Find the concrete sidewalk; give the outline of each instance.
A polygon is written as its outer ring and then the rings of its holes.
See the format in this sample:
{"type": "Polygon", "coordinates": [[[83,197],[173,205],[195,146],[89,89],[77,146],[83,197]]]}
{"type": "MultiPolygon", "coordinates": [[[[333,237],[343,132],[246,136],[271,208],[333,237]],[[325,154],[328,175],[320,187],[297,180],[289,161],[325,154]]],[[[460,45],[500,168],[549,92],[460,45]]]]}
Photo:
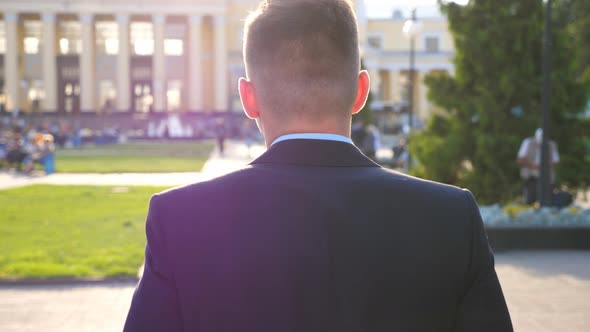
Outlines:
{"type": "Polygon", "coordinates": [[[223,157],[216,147],[200,172],[176,173],[112,173],[108,174],[90,173],[56,173],[47,176],[43,174],[25,175],[12,172],[0,172],[0,190],[20,187],[37,184],[62,185],[74,185],[111,186],[115,185],[136,186],[154,186],[171,187],[204,181],[240,169],[266,150],[264,146],[257,144],[249,148],[243,143],[236,141],[227,141],[223,157]]]}
{"type": "MultiPolygon", "coordinates": [[[[557,331],[578,332],[590,332],[590,252],[562,251],[548,252],[512,252],[496,254],[497,270],[511,314],[515,330],[519,332],[553,332],[557,331]]],[[[114,283],[110,284],[91,285],[0,286],[0,332],[24,332],[31,331],[64,332],[93,331],[110,332],[121,331],[130,305],[135,283],[114,283]]]]}
{"type": "Polygon", "coordinates": [[[202,181],[207,179],[206,174],[195,172],[193,173],[121,173],[107,174],[89,173],[79,174],[57,173],[48,176],[42,175],[38,175],[30,176],[11,173],[0,173],[0,190],[20,187],[37,184],[62,185],[76,185],[109,186],[119,185],[130,186],[176,186],[189,183],[202,181]]]}
{"type": "Polygon", "coordinates": [[[217,177],[240,169],[247,165],[250,162],[258,157],[266,151],[266,147],[260,144],[256,144],[249,147],[245,143],[238,141],[226,141],[223,156],[217,147],[212,153],[210,158],[205,164],[203,168],[202,173],[210,177],[217,177]]]}

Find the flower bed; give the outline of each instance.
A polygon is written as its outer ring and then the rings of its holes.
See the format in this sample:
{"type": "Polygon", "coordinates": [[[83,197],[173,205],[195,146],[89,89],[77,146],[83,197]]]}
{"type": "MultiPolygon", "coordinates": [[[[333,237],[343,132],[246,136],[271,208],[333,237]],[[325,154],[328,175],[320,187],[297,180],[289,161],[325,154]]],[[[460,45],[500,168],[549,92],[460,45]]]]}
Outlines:
{"type": "Polygon", "coordinates": [[[480,207],[480,211],[485,225],[488,227],[590,227],[590,209],[584,209],[574,206],[562,209],[550,208],[536,208],[529,206],[512,204],[504,207],[499,205],[485,206],[480,207]]]}

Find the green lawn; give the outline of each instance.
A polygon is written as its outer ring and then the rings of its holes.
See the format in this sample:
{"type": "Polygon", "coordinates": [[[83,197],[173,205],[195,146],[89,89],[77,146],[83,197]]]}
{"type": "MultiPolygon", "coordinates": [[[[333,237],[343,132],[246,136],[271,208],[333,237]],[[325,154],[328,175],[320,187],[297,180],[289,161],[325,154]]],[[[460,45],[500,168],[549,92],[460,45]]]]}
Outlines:
{"type": "Polygon", "coordinates": [[[96,146],[88,146],[78,149],[59,149],[56,154],[56,171],[62,173],[120,173],[135,172],[139,173],[158,172],[191,172],[200,171],[207,160],[213,148],[213,144],[208,142],[177,142],[155,143],[132,143],[116,145],[96,146]]]}
{"type": "Polygon", "coordinates": [[[150,196],[164,189],[153,187],[118,187],[62,186],[37,185],[22,188],[0,191],[0,279],[15,278],[90,277],[136,276],[143,259],[145,242],[145,220],[150,196]]]}

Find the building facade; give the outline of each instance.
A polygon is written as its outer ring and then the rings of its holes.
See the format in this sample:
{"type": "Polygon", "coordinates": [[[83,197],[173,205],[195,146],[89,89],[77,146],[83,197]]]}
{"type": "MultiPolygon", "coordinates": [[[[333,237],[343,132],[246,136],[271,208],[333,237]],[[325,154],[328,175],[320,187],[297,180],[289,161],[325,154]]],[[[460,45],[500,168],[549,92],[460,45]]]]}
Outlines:
{"type": "MultiPolygon", "coordinates": [[[[241,49],[244,17],[257,4],[256,0],[0,0],[0,110],[11,111],[58,113],[182,112],[239,111],[240,107],[236,80],[244,74],[241,49]]],[[[402,36],[403,14],[397,13],[389,19],[368,19],[363,1],[356,1],[364,60],[372,78],[375,109],[400,108],[407,100],[407,77],[409,62],[409,41],[402,36]]],[[[421,117],[426,117],[430,111],[422,79],[428,72],[453,70],[450,61],[454,48],[443,16],[422,19],[422,33],[418,38],[416,107],[421,117]]]]}
{"type": "Polygon", "coordinates": [[[410,91],[413,91],[414,110],[417,118],[424,120],[436,109],[427,98],[428,90],[424,82],[424,78],[431,73],[444,72],[454,73],[454,67],[451,61],[455,54],[453,40],[449,31],[446,18],[440,14],[436,8],[417,8],[417,15],[418,29],[414,36],[415,48],[414,87],[410,90],[410,39],[403,34],[403,27],[410,14],[395,10],[389,18],[373,19],[367,19],[363,47],[363,56],[366,67],[370,73],[373,98],[373,110],[385,110],[389,109],[395,112],[405,109],[408,105],[410,91]]]}

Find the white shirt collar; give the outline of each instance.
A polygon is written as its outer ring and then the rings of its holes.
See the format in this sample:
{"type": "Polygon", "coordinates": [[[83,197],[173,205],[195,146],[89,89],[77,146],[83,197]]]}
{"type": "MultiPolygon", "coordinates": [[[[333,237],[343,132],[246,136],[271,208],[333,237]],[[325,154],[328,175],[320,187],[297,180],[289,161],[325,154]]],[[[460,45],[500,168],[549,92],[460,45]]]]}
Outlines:
{"type": "Polygon", "coordinates": [[[279,142],[288,140],[303,139],[322,140],[335,141],[353,144],[352,140],[348,137],[342,136],[342,135],[323,133],[298,133],[296,134],[289,134],[283,135],[279,137],[272,142],[271,146],[279,142]]]}

